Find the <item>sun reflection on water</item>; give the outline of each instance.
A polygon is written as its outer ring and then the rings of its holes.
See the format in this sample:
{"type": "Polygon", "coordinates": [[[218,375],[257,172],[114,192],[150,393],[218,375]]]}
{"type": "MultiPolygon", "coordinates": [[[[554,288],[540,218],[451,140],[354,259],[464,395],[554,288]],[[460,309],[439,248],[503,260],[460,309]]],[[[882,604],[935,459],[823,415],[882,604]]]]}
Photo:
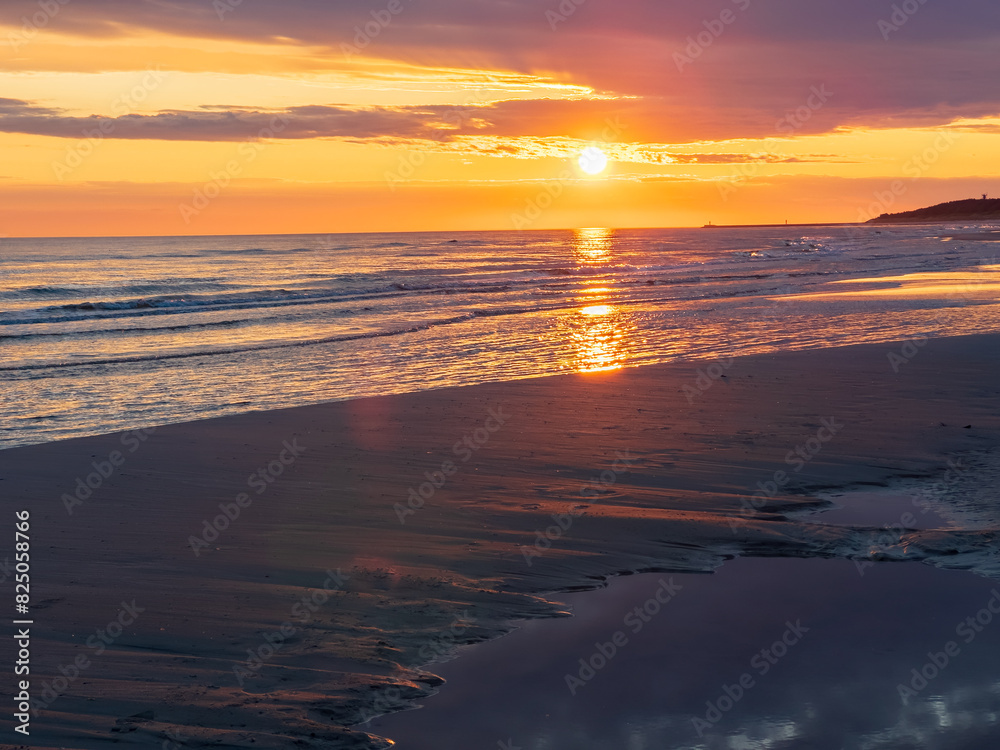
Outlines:
{"type": "Polygon", "coordinates": [[[612,305],[595,305],[579,309],[581,314],[589,316],[600,316],[607,315],[615,309],[612,305]]]}
{"type": "MultiPolygon", "coordinates": [[[[634,328],[621,308],[613,303],[614,288],[600,284],[583,290],[579,294],[587,296],[584,305],[560,320],[556,330],[570,342],[567,367],[578,372],[594,372],[618,369],[626,365],[628,351],[627,340],[629,332],[634,328]]],[[[614,230],[603,228],[584,228],[575,230],[573,244],[574,258],[579,265],[610,265],[613,260],[613,248],[614,230]]]]}
{"type": "Polygon", "coordinates": [[[573,247],[575,257],[579,263],[592,264],[605,262],[610,256],[613,242],[614,230],[606,228],[583,228],[574,230],[573,247]]]}
{"type": "Polygon", "coordinates": [[[604,304],[582,308],[570,317],[568,321],[573,360],[571,364],[572,369],[578,372],[593,372],[619,369],[625,365],[627,358],[627,335],[632,327],[627,321],[621,310],[614,305],[604,304]]]}

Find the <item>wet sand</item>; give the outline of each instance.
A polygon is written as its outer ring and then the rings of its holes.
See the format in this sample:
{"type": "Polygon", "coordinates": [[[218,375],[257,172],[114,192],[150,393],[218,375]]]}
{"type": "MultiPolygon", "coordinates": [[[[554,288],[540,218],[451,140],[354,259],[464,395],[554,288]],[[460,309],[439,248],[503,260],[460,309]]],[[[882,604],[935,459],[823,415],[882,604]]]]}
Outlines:
{"type": "MultiPolygon", "coordinates": [[[[551,592],[595,588],[611,575],[630,572],[706,573],[737,557],[837,558],[845,569],[859,561],[900,560],[996,575],[995,527],[986,495],[951,516],[971,520],[950,528],[901,529],[888,539],[884,528],[819,522],[809,511],[832,507],[816,493],[853,485],[883,485],[900,476],[926,482],[945,503],[966,484],[993,486],[992,449],[1000,443],[996,382],[1000,337],[980,336],[750,357],[723,363],[686,363],[432,391],[251,414],[163,427],[152,432],[79,439],[0,452],[0,475],[6,512],[25,507],[32,511],[32,695],[38,703],[29,744],[37,748],[213,743],[230,747],[376,747],[385,744],[364,720],[402,707],[440,687],[432,662],[456,643],[486,641],[510,630],[512,621],[560,615],[551,592]],[[956,456],[970,469],[944,480],[956,456]]],[[[719,625],[739,640],[740,623],[724,616],[719,625]]]]}
{"type": "Polygon", "coordinates": [[[736,559],[710,575],[644,574],[615,580],[604,590],[560,596],[575,612],[572,619],[537,621],[497,641],[463,648],[459,658],[435,667],[447,681],[438,694],[421,701],[423,708],[373,720],[371,730],[396,740],[399,750],[512,746],[558,750],[625,748],[807,747],[822,750],[853,748],[920,748],[993,747],[1000,741],[1000,684],[992,667],[1000,650],[1000,613],[996,582],[963,572],[938,570],[919,564],[881,563],[860,572],[851,561],[831,560],[736,559]],[[652,604],[665,581],[677,594],[661,607],[652,604]],[[985,610],[975,630],[964,621],[985,610]],[[948,642],[955,643],[954,656],[944,654],[948,642]]]}

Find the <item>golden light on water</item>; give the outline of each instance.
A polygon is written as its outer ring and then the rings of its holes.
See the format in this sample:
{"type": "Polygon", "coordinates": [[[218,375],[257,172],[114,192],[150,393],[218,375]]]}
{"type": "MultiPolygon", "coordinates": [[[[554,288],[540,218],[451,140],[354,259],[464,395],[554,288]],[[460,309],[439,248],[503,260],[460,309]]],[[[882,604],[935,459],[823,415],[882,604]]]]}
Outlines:
{"type": "Polygon", "coordinates": [[[573,369],[578,372],[595,372],[619,369],[624,366],[627,358],[626,335],[628,327],[620,309],[613,305],[603,304],[582,308],[572,317],[570,335],[574,351],[573,369]]]}
{"type": "Polygon", "coordinates": [[[593,264],[607,261],[611,253],[613,242],[614,230],[606,228],[582,228],[574,230],[573,247],[575,259],[578,263],[593,264]]]}
{"type": "MultiPolygon", "coordinates": [[[[587,303],[561,322],[560,328],[563,335],[567,335],[571,344],[571,361],[567,363],[569,368],[578,372],[593,372],[617,369],[623,367],[626,361],[626,332],[628,328],[625,317],[617,306],[606,301],[614,291],[613,287],[601,285],[584,289],[579,293],[590,298],[587,303]]],[[[578,228],[574,232],[572,247],[575,262],[581,267],[607,265],[613,260],[614,230],[601,227],[578,228]]]]}
{"type": "Polygon", "coordinates": [[[973,270],[958,269],[946,271],[918,272],[896,276],[883,276],[868,278],[835,280],[830,286],[831,291],[821,291],[783,296],[784,301],[809,299],[860,298],[891,298],[895,297],[919,299],[983,299],[992,301],[1000,297],[1000,265],[983,265],[973,270]],[[842,291],[839,287],[854,287],[842,291]]]}

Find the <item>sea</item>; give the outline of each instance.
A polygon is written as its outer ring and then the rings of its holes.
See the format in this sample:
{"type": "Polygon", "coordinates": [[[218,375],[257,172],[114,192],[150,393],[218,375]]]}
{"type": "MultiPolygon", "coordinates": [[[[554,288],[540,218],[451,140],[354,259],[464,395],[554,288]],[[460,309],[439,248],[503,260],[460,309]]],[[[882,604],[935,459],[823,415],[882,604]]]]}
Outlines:
{"type": "Polygon", "coordinates": [[[712,360],[765,352],[1000,331],[996,225],[947,225],[646,229],[248,236],[0,239],[0,448],[280,407],[574,372],[590,372],[680,360],[712,360]]]}

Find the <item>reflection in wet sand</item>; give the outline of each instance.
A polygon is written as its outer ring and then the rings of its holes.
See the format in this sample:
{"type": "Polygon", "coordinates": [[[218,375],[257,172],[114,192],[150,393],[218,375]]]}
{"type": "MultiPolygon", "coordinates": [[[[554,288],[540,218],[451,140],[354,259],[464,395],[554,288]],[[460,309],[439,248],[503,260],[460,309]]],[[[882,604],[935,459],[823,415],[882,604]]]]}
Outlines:
{"type": "Polygon", "coordinates": [[[387,716],[373,723],[369,730],[397,741],[400,750],[427,750],[438,747],[496,747],[497,738],[512,739],[515,747],[578,750],[628,748],[638,750],[788,750],[792,748],[888,750],[997,747],[1000,736],[1000,683],[980,664],[1000,647],[1000,627],[985,625],[972,638],[957,631],[964,619],[996,601],[995,582],[960,571],[941,571],[925,565],[878,563],[860,572],[851,560],[746,559],[726,563],[714,575],[652,574],[615,579],[607,589],[558,596],[573,608],[574,618],[528,622],[508,637],[465,649],[457,660],[433,668],[449,682],[418,711],[387,716]],[[635,626],[635,614],[665,582],[678,589],[677,597],[635,626]],[[946,668],[927,667],[950,642],[954,642],[946,668]],[[803,636],[784,649],[779,644],[790,628],[803,636]],[[914,669],[929,675],[921,682],[914,669]],[[613,654],[602,661],[593,654],[613,654]]]}

